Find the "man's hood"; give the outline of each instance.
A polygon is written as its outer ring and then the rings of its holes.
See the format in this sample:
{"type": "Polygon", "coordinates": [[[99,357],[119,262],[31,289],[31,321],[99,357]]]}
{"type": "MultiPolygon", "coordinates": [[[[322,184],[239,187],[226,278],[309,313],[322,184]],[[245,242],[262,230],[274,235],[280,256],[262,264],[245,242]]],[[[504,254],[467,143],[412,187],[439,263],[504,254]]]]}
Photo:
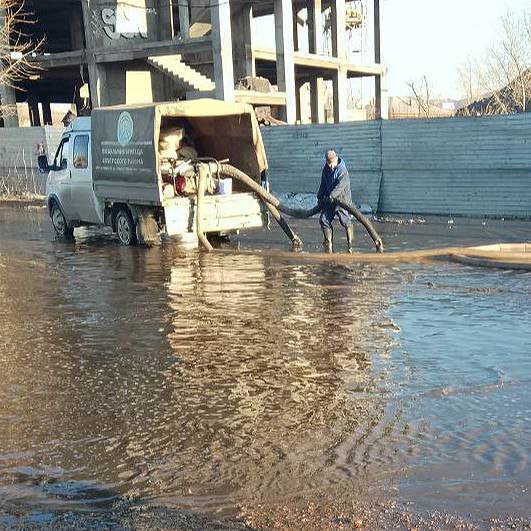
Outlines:
{"type": "Polygon", "coordinates": [[[339,158],[339,160],[337,168],[340,172],[341,173],[342,173],[347,170],[346,165],[342,158],[339,158]]]}

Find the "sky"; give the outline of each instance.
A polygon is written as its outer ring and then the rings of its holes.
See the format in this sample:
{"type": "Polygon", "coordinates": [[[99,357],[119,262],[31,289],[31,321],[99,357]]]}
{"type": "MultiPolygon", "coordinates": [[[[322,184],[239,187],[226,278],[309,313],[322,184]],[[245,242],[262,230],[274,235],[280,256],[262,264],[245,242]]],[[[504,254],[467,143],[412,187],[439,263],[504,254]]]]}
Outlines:
{"type": "MultiPolygon", "coordinates": [[[[516,13],[531,12],[531,0],[381,0],[382,31],[382,60],[389,68],[389,95],[394,96],[409,95],[408,81],[418,81],[425,75],[428,80],[433,97],[453,98],[458,99],[464,96],[459,85],[457,71],[460,65],[469,57],[479,57],[498,40],[497,35],[500,25],[500,18],[510,10],[516,13]]],[[[271,16],[269,20],[258,19],[254,34],[258,45],[274,47],[274,24],[271,16]]],[[[367,62],[372,58],[372,36],[368,31],[362,39],[367,62]]],[[[372,93],[372,82],[367,79],[365,92],[372,93]]],[[[366,0],[367,5],[372,5],[372,0],[366,0]]]]}
{"type": "Polygon", "coordinates": [[[395,95],[408,94],[406,83],[410,80],[417,80],[425,74],[436,96],[462,97],[456,70],[469,56],[481,56],[497,39],[501,17],[510,10],[516,13],[531,12],[531,0],[382,0],[382,59],[389,67],[390,94],[395,95]]]}

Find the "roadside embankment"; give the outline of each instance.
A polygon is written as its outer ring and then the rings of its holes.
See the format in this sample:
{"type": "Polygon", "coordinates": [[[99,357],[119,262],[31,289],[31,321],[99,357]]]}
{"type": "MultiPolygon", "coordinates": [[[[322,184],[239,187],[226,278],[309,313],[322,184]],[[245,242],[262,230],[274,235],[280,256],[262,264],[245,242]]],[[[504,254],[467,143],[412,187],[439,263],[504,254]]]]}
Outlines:
{"type": "Polygon", "coordinates": [[[0,207],[24,208],[29,207],[45,207],[45,196],[33,194],[19,195],[4,194],[6,195],[0,195],[0,207]]]}

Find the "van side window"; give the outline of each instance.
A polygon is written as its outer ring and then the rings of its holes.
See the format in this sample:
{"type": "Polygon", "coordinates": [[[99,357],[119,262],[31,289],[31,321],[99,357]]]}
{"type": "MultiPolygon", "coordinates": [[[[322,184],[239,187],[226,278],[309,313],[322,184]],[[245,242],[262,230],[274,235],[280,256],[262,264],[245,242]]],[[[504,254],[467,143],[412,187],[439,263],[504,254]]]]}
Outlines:
{"type": "Polygon", "coordinates": [[[74,143],[73,158],[73,162],[74,168],[79,169],[86,169],[88,166],[88,153],[89,139],[88,135],[79,135],[75,137],[74,143]]]}
{"type": "Polygon", "coordinates": [[[67,168],[67,145],[69,138],[67,137],[62,140],[57,150],[54,160],[54,167],[58,169],[62,170],[67,168]]]}

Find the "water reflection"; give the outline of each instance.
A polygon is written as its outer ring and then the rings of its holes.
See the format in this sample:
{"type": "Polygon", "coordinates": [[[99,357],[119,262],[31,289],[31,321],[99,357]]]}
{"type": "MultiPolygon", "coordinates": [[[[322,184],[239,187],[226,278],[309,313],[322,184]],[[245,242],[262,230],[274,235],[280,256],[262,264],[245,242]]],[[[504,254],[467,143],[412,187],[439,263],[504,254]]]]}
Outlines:
{"type": "MultiPolygon", "coordinates": [[[[320,491],[336,491],[347,497],[369,488],[376,492],[391,482],[418,500],[425,481],[440,486],[445,473],[455,482],[446,487],[445,497],[455,503],[457,483],[467,493],[478,484],[467,480],[471,473],[482,473],[483,494],[511,473],[524,487],[529,484],[529,374],[529,275],[477,272],[457,266],[390,266],[301,263],[263,255],[197,254],[169,244],[151,249],[119,247],[110,236],[85,230],[73,244],[57,243],[39,215],[6,216],[0,212],[0,371],[0,505],[9,512],[106,507],[120,499],[142,499],[172,507],[214,509],[320,491]],[[404,467],[413,480],[404,484],[404,467]]],[[[507,505],[518,496],[504,484],[495,494],[507,505]]],[[[481,506],[470,493],[464,503],[481,506]]]]}
{"type": "MultiPolygon", "coordinates": [[[[257,256],[196,255],[168,246],[151,249],[128,249],[102,243],[98,246],[79,244],[43,256],[45,263],[38,266],[7,259],[0,287],[5,304],[2,308],[2,364],[6,370],[0,386],[2,455],[16,456],[2,465],[2,498],[19,503],[21,494],[9,484],[27,484],[33,497],[35,484],[96,481],[117,493],[190,506],[232,504],[238,499],[294,493],[346,478],[337,451],[359,425],[371,430],[384,415],[385,399],[377,392],[380,386],[371,358],[391,348],[389,329],[376,326],[384,317],[390,290],[375,289],[389,274],[385,271],[333,266],[301,266],[257,256]]],[[[47,503],[66,502],[57,490],[43,490],[47,503]]]]}
{"type": "Polygon", "coordinates": [[[205,474],[209,474],[209,489],[215,492],[246,497],[298,492],[332,480],[335,472],[330,465],[330,449],[349,435],[352,426],[383,415],[382,399],[369,394],[376,387],[367,344],[384,346],[390,341],[387,334],[371,333],[371,326],[385,309],[384,297],[376,295],[367,300],[368,292],[375,292],[368,283],[355,282],[360,273],[347,268],[334,267],[322,272],[310,267],[274,262],[267,257],[202,255],[198,263],[185,263],[172,267],[168,289],[169,305],[173,312],[173,331],[167,335],[175,357],[174,407],[181,426],[170,455],[165,459],[171,469],[167,475],[161,470],[166,486],[173,470],[172,464],[177,461],[191,491],[207,494],[203,486],[205,474]]]}

